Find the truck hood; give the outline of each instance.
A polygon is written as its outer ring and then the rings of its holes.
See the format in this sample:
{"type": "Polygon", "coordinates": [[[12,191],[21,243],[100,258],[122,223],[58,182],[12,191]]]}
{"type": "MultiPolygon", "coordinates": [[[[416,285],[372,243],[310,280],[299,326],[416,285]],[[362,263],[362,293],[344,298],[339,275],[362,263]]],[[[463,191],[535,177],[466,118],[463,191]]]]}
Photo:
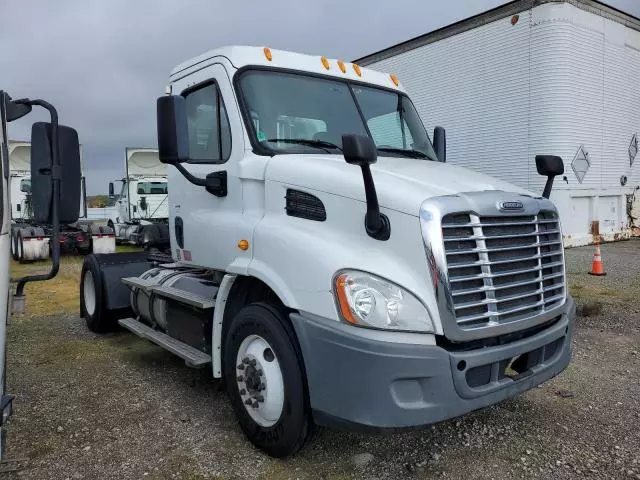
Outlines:
{"type": "MultiPolygon", "coordinates": [[[[431,197],[478,191],[497,190],[533,196],[537,196],[517,186],[465,168],[449,164],[419,159],[388,157],[379,157],[377,162],[371,166],[372,173],[381,207],[395,210],[412,215],[418,215],[421,203],[426,199],[431,197]]],[[[267,167],[265,179],[342,196],[365,202],[365,194],[361,168],[347,164],[342,156],[334,155],[318,155],[277,155],[271,158],[267,167]]]]}

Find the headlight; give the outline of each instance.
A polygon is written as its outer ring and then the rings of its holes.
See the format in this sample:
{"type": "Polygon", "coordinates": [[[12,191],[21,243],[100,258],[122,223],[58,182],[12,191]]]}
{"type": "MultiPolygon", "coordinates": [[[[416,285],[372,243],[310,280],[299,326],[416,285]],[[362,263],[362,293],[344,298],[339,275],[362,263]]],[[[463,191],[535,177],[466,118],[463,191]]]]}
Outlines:
{"type": "Polygon", "coordinates": [[[428,312],[421,302],[414,296],[404,289],[379,277],[364,272],[354,271],[343,271],[335,278],[335,293],[338,306],[344,320],[355,325],[382,329],[427,332],[433,332],[433,326],[428,312]]]}

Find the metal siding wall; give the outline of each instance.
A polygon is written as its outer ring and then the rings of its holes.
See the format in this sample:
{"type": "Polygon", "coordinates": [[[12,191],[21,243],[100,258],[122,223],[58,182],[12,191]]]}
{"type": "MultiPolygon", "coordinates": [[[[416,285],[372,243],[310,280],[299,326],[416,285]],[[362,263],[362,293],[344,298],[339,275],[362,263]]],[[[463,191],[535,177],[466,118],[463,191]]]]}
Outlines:
{"type": "Polygon", "coordinates": [[[415,49],[371,65],[374,69],[386,72],[396,72],[411,97],[428,130],[432,131],[437,124],[447,128],[447,161],[489,174],[527,188],[529,57],[529,12],[524,12],[516,25],[511,25],[509,17],[437,42],[415,49]]]}

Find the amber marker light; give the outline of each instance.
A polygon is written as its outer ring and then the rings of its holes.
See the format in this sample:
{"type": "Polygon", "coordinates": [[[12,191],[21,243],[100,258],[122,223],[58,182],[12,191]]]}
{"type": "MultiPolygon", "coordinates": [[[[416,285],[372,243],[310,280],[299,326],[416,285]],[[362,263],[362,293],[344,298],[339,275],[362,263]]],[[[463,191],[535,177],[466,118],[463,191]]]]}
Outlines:
{"type": "Polygon", "coordinates": [[[360,77],[362,76],[362,72],[361,71],[360,66],[354,63],[353,65],[353,69],[356,74],[360,77]]]}
{"type": "Polygon", "coordinates": [[[396,74],[392,74],[391,73],[390,78],[396,87],[398,87],[400,82],[396,74]]]}
{"type": "Polygon", "coordinates": [[[271,50],[267,47],[263,47],[265,48],[263,49],[265,57],[268,61],[272,61],[272,54],[271,50]]]}
{"type": "Polygon", "coordinates": [[[338,60],[337,62],[339,69],[343,72],[341,73],[346,73],[346,67],[343,61],[342,60],[338,60]]]}
{"type": "Polygon", "coordinates": [[[238,248],[239,248],[244,251],[246,251],[249,247],[249,243],[247,240],[243,239],[238,242],[238,248]]]}
{"type": "Polygon", "coordinates": [[[346,295],[345,291],[347,287],[346,282],[347,275],[343,274],[336,278],[335,283],[338,301],[342,316],[345,320],[354,325],[358,323],[354,317],[349,305],[346,295]]]}
{"type": "Polygon", "coordinates": [[[325,69],[328,70],[330,69],[330,64],[328,58],[324,56],[321,57],[321,62],[325,69]]]}

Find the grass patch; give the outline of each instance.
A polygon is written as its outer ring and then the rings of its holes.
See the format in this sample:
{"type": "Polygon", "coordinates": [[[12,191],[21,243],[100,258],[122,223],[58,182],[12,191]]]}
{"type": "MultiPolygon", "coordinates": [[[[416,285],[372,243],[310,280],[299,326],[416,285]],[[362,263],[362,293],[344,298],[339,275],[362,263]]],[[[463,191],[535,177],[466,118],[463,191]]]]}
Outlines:
{"type": "MultiPolygon", "coordinates": [[[[27,283],[25,289],[26,299],[25,312],[24,316],[30,317],[65,314],[79,311],[79,282],[83,259],[79,257],[61,257],[60,269],[56,277],[48,281],[27,283]]],[[[28,275],[48,273],[51,265],[50,261],[44,261],[22,264],[12,261],[11,266],[11,275],[14,279],[28,275]]]]}
{"type": "Polygon", "coordinates": [[[116,246],[116,253],[137,252],[142,251],[142,249],[141,248],[134,245],[121,244],[116,246]]]}

